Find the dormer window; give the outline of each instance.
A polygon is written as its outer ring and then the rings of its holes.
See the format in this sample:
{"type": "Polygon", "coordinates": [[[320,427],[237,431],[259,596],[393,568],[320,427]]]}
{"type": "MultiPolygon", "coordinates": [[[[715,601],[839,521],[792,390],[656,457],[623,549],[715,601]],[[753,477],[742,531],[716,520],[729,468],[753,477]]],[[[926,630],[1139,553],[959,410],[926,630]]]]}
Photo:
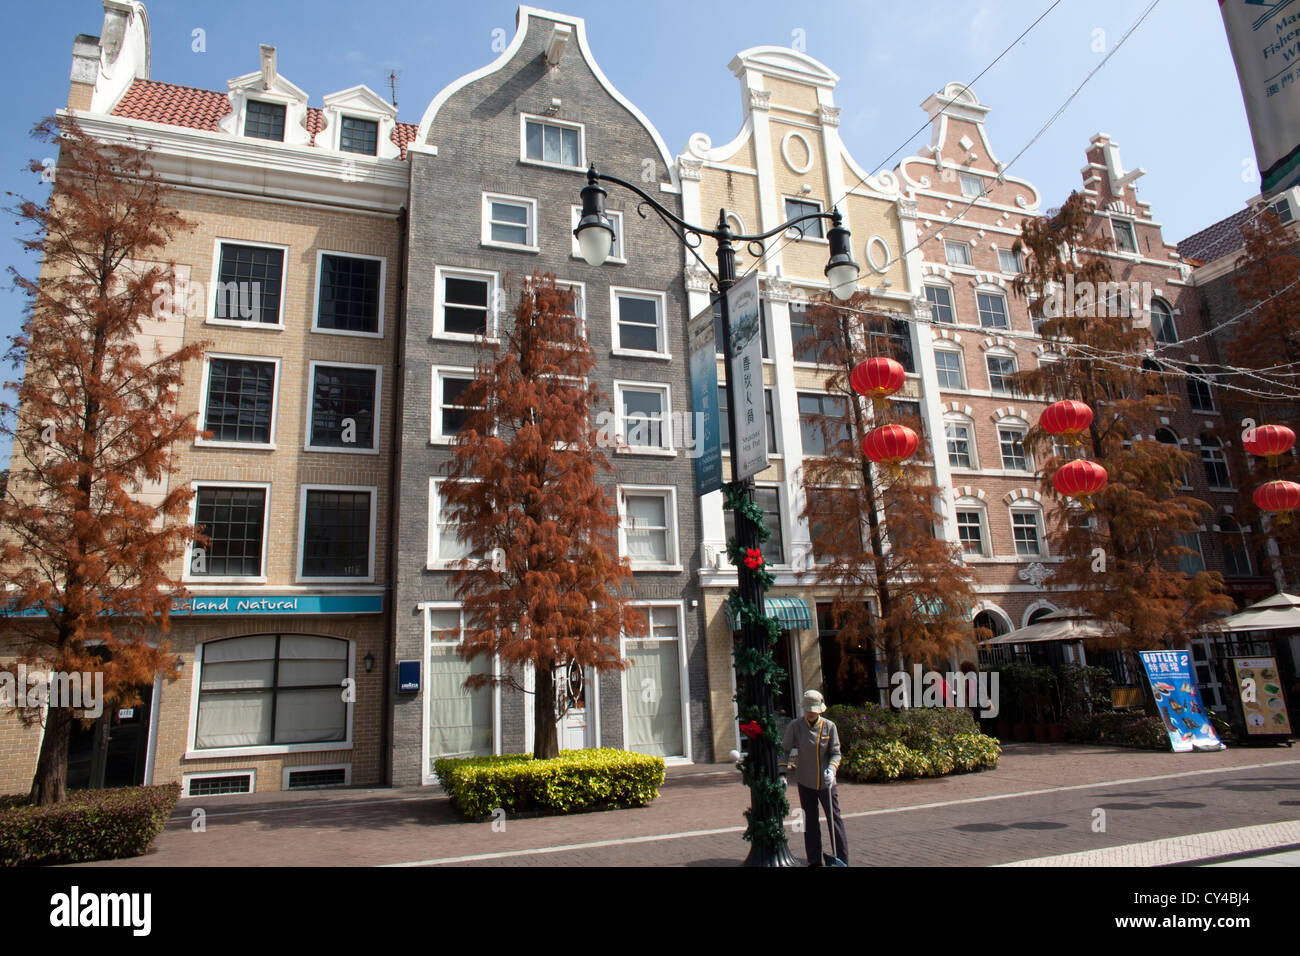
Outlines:
{"type": "Polygon", "coordinates": [[[341,120],[339,149],[342,151],[372,156],[377,155],[378,135],[378,121],[345,116],[341,120]]]}
{"type": "Polygon", "coordinates": [[[284,138],[286,111],[285,105],[252,100],[248,100],[246,108],[244,135],[250,137],[283,142],[284,138]]]}

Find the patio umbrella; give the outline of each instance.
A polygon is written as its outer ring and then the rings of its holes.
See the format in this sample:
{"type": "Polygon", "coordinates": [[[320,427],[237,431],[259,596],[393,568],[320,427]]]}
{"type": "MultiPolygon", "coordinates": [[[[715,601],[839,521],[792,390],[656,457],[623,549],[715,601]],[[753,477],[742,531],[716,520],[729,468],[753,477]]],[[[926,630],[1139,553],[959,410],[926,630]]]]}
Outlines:
{"type": "Polygon", "coordinates": [[[1213,629],[1231,632],[1242,632],[1270,630],[1300,629],[1300,597],[1282,592],[1253,604],[1238,613],[1207,625],[1207,629],[1213,629]]]}
{"type": "Polygon", "coordinates": [[[985,646],[1012,644],[1024,644],[1046,642],[1072,642],[1093,638],[1118,635],[1122,630],[1118,625],[1100,621],[1081,612],[1066,609],[1056,611],[1044,616],[1034,623],[983,642],[985,646]]]}

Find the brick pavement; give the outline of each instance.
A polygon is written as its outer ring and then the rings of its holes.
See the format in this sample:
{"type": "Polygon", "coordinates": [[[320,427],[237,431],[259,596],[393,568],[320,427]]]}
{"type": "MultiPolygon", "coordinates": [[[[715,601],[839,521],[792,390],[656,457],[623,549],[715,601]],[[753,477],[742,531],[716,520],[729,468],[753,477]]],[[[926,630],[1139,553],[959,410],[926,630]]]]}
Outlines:
{"type": "MultiPolygon", "coordinates": [[[[1300,819],[1300,755],[1285,749],[1234,749],[1212,754],[1174,754],[1079,746],[1008,744],[999,769],[979,774],[878,785],[840,785],[853,865],[986,865],[1094,850],[1197,833],[1300,819]],[[1106,832],[1093,832],[1098,808],[1106,812],[1106,832]]],[[[461,821],[437,788],[328,791],[183,800],[146,857],[100,865],[378,865],[440,861],[479,865],[732,865],[743,859],[747,847],[740,837],[748,794],[730,765],[670,768],[660,798],[647,808],[566,816],[507,819],[503,833],[486,823],[461,821]],[[206,832],[190,829],[194,810],[206,813],[206,832]]],[[[791,848],[802,859],[802,837],[792,833],[791,848]]]]}

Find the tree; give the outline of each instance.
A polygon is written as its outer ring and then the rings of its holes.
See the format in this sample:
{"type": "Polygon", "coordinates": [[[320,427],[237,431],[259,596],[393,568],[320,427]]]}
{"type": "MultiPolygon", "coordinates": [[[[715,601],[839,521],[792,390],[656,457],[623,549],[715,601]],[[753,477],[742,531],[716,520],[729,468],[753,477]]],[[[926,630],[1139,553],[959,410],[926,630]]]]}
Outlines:
{"type": "MultiPolygon", "coordinates": [[[[4,408],[14,448],[8,493],[0,503],[4,543],[0,563],[10,600],[6,613],[21,647],[20,662],[59,673],[103,672],[105,697],[122,705],[136,704],[135,689],[172,661],[165,640],[151,641],[151,632],[166,634],[173,602],[186,595],[174,570],[195,530],[186,522],[191,491],[185,486],[168,489],[156,500],[140,499],[145,483],[163,483],[176,470],[171,446],[196,438],[195,415],[176,412],[176,395],[186,363],[203,353],[201,341],[169,353],[141,348],[142,321],[154,318],[158,290],[173,287],[172,266],[153,261],[166,244],[189,226],[167,203],[168,194],[138,149],[97,143],[72,121],[46,120],[36,127],[36,135],[59,146],[57,178],[45,203],[24,200],[13,210],[35,230],[22,247],[43,257],[40,280],[13,275],[30,300],[22,330],[11,338],[9,359],[26,373],[21,381],[6,384],[17,393],[18,406],[4,408]]],[[[67,745],[74,712],[51,701],[31,793],[33,803],[50,804],[66,798],[67,745]]]]}
{"type": "MultiPolygon", "coordinates": [[[[975,602],[969,573],[958,548],[935,534],[942,521],[935,505],[942,491],[931,481],[929,469],[914,462],[930,458],[924,440],[912,460],[897,466],[875,466],[862,451],[862,440],[872,427],[892,422],[905,425],[924,435],[919,416],[907,414],[891,403],[875,403],[870,421],[850,383],[851,371],[861,360],[878,355],[902,356],[906,334],[895,317],[872,311],[868,294],[858,292],[844,307],[825,301],[812,306],[806,316],[813,328],[808,345],[820,364],[834,368],[823,385],[834,399],[830,408],[805,417],[820,435],[821,455],[810,456],[806,447],[801,481],[805,500],[801,515],[810,522],[816,566],[808,573],[818,586],[835,589],[831,610],[842,649],[870,640],[889,666],[938,663],[971,636],[970,609],[975,602]],[[872,614],[867,598],[874,593],[879,603],[879,619],[872,614]]],[[[841,667],[847,677],[849,654],[841,653],[841,667]]]]}
{"type": "MultiPolygon", "coordinates": [[[[504,670],[530,664],[534,672],[535,757],[544,758],[558,754],[556,723],[563,712],[556,699],[558,671],[571,664],[601,672],[623,669],[618,637],[644,634],[644,614],[629,603],[625,590],[632,580],[630,564],[617,556],[618,513],[599,476],[612,470],[592,423],[592,410],[608,400],[587,377],[596,360],[573,307],[573,292],[556,288],[553,276],[536,274],[521,284],[513,322],[496,341],[485,341],[474,380],[462,392],[460,402],[468,411],[445,470],[442,499],[472,557],[463,559],[453,581],[467,620],[461,651],[463,659],[496,654],[504,670]]],[[[474,674],[467,685],[482,686],[494,678],[474,674]]]]}
{"type": "Polygon", "coordinates": [[[1059,506],[1051,516],[1053,551],[1064,559],[1051,576],[1055,586],[1070,593],[1070,603],[1101,620],[1120,624],[1124,636],[1115,642],[1136,648],[1184,645],[1185,635],[1218,611],[1233,609],[1217,572],[1186,573],[1177,566],[1183,557],[1196,554],[1187,544],[1211,510],[1208,504],[1180,490],[1191,456],[1155,439],[1160,415],[1170,415],[1180,401],[1166,386],[1162,372],[1138,367],[1151,333],[1136,326],[1104,255],[1110,244],[1094,227],[1092,210],[1081,195],[1074,192],[1056,214],[1025,221],[1016,248],[1027,254],[1025,270],[1015,281],[1015,292],[1026,298],[1045,344],[1059,357],[1015,376],[1014,387],[1021,393],[1082,400],[1095,414],[1079,448],[1056,446],[1039,425],[1032,426],[1026,439],[1043,467],[1042,489],[1059,506]],[[1084,457],[1105,466],[1110,482],[1084,507],[1063,499],[1051,483],[1056,471],[1073,457],[1084,457]],[[1061,290],[1075,291],[1074,302],[1060,299],[1061,290]]]}

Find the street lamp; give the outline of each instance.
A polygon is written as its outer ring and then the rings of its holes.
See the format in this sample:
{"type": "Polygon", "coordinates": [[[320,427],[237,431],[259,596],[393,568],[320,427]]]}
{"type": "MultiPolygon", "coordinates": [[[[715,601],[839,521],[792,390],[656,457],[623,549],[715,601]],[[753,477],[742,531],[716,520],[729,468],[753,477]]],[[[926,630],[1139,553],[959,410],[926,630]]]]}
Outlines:
{"type": "MultiPolygon", "coordinates": [[[[591,266],[603,265],[611,250],[615,232],[605,209],[606,190],[598,184],[603,181],[626,188],[641,198],[638,210],[644,218],[647,206],[659,216],[715,281],[722,314],[723,354],[731,356],[731,332],[727,292],[736,281],[734,241],[746,242],[754,257],[763,256],[763,241],[784,232],[807,221],[827,219],[832,223],[827,235],[831,254],[825,272],[832,294],[841,301],[848,300],[855,291],[859,269],[852,257],[849,233],[838,210],[801,215],[759,235],[736,235],[729,228],[726,209],[720,210],[717,227],[708,230],[682,220],[634,184],[597,172],[593,164],[587,172],[587,185],[581,190],[582,210],[575,233],[583,259],[591,266]],[[717,242],[717,271],[712,270],[696,251],[706,235],[717,242]]],[[[749,758],[755,771],[751,776],[751,807],[749,815],[754,834],[746,866],[794,866],[783,831],[779,802],[771,797],[779,776],[776,744],[765,734],[751,740],[749,758]],[[770,840],[761,835],[766,833],[776,835],[770,840]]],[[[764,587],[761,579],[743,562],[737,562],[738,590],[741,598],[756,608],[764,609],[764,587]]],[[[769,718],[774,708],[771,686],[748,672],[744,678],[745,700],[769,718]]],[[[759,547],[759,527],[743,512],[733,508],[736,541],[744,554],[759,547]]],[[[742,621],[742,645],[749,654],[770,654],[765,630],[746,615],[742,621]]],[[[740,435],[732,375],[725,380],[731,435],[740,435]]],[[[753,479],[745,478],[739,485],[737,499],[753,504],[753,479]]]]}

